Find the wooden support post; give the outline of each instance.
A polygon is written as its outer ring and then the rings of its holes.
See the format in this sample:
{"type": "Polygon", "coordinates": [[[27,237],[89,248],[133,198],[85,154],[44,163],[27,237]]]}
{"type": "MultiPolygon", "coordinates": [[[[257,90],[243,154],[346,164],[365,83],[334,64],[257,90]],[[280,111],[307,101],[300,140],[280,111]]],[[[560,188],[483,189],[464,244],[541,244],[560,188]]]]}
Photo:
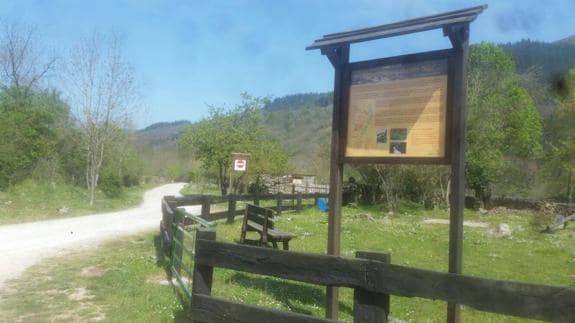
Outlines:
{"type": "Polygon", "coordinates": [[[202,202],[201,209],[201,218],[206,219],[204,220],[209,220],[210,214],[211,200],[209,196],[205,196],[202,202]]]}
{"type": "MultiPolygon", "coordinates": [[[[390,310],[390,299],[388,294],[375,293],[359,288],[354,288],[354,322],[376,322],[383,323],[387,322],[388,317],[390,310]]],[[[356,258],[360,258],[374,260],[389,264],[390,262],[390,254],[357,251],[356,254],[356,258]]]]}
{"type": "MultiPolygon", "coordinates": [[[[469,24],[451,26],[443,32],[449,37],[455,51],[452,67],[450,84],[452,96],[452,106],[453,110],[451,124],[451,176],[450,209],[449,248],[449,266],[448,271],[451,273],[462,274],[463,226],[463,217],[465,193],[465,138],[466,116],[466,63],[468,55],[469,24]]],[[[460,308],[458,304],[449,301],[447,312],[447,322],[453,323],[460,322],[460,308]]]]}
{"type": "Polygon", "coordinates": [[[302,203],[302,194],[303,193],[299,192],[297,194],[296,210],[297,212],[301,212],[303,210],[302,203]]]}
{"type": "MultiPolygon", "coordinates": [[[[334,94],[332,118],[332,127],[330,173],[329,211],[328,224],[328,236],[327,253],[330,255],[339,255],[340,251],[341,209],[342,200],[343,168],[341,145],[343,138],[342,114],[346,104],[347,97],[345,89],[348,87],[347,72],[347,67],[349,60],[349,43],[335,48],[322,50],[322,54],[326,55],[335,69],[334,94]]],[[[326,290],[327,301],[326,308],[326,318],[334,319],[338,319],[338,311],[339,295],[337,287],[332,286],[328,286],[326,290]]]]}
{"type": "Polygon", "coordinates": [[[316,192],[312,193],[314,194],[314,206],[317,206],[318,202],[318,193],[316,192]]]}
{"type": "Polygon", "coordinates": [[[282,211],[282,193],[278,191],[276,199],[277,201],[277,206],[276,211],[278,216],[281,215],[282,211]]]}
{"type": "MultiPolygon", "coordinates": [[[[194,295],[211,295],[212,284],[213,280],[213,267],[205,265],[201,265],[194,261],[193,281],[192,292],[192,298],[191,302],[193,303],[194,295]]],[[[214,231],[203,228],[199,228],[196,234],[195,254],[198,255],[198,240],[216,240],[216,232],[214,231]]],[[[191,318],[193,322],[193,318],[191,318]]]]}
{"type": "Polygon", "coordinates": [[[234,194],[228,196],[229,200],[228,201],[228,210],[227,223],[233,223],[235,218],[236,206],[236,195],[232,195],[234,194]]]}

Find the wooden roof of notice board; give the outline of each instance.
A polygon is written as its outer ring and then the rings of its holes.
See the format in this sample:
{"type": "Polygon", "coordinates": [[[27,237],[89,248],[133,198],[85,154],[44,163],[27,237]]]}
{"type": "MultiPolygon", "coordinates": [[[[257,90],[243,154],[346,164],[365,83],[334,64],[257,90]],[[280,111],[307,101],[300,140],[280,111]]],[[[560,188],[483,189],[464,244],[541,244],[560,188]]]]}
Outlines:
{"type": "Polygon", "coordinates": [[[481,12],[487,8],[487,4],[475,7],[429,16],[412,19],[394,23],[376,26],[349,31],[325,35],[306,48],[307,50],[324,48],[329,47],[336,47],[340,45],[360,42],[378,39],[442,28],[453,25],[472,22],[481,12]]]}

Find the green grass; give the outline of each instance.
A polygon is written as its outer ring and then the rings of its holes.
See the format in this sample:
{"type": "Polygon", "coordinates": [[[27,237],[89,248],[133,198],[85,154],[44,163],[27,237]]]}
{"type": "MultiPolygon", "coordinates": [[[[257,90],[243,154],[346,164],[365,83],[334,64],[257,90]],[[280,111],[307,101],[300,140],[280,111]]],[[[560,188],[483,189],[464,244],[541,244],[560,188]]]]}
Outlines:
{"type": "Polygon", "coordinates": [[[76,186],[65,184],[41,184],[30,181],[26,181],[10,188],[6,191],[0,191],[0,224],[9,224],[83,215],[93,213],[118,210],[137,205],[142,201],[143,193],[150,186],[137,186],[124,189],[120,196],[113,198],[106,197],[103,193],[97,192],[95,204],[90,207],[87,190],[76,186]],[[66,212],[60,212],[63,208],[66,212]]]}
{"type": "Polygon", "coordinates": [[[0,294],[0,321],[13,322],[44,322],[49,321],[66,322],[70,321],[81,322],[100,320],[111,322],[170,322],[177,318],[182,318],[185,313],[176,293],[170,285],[160,285],[166,276],[164,264],[157,261],[155,245],[160,242],[154,234],[144,234],[110,242],[96,249],[76,251],[63,257],[52,258],[30,269],[18,279],[10,282],[0,294]]]}
{"type": "MultiPolygon", "coordinates": [[[[6,317],[10,320],[49,320],[62,312],[76,313],[80,321],[95,316],[96,312],[108,321],[137,321],[144,317],[150,321],[169,321],[182,318],[186,306],[170,287],[145,282],[152,277],[165,278],[164,268],[155,261],[154,234],[147,234],[109,244],[87,253],[52,259],[27,271],[21,279],[10,283],[9,288],[0,298],[0,317],[6,317]],[[87,301],[90,306],[69,299],[68,295],[82,286],[93,297],[87,301]],[[96,266],[107,269],[101,277],[87,278],[80,275],[82,268],[96,266]]],[[[465,227],[464,254],[464,273],[480,277],[564,286],[575,289],[575,225],[554,234],[539,234],[543,221],[539,215],[511,211],[504,214],[482,216],[475,212],[466,212],[466,220],[481,221],[495,226],[501,223],[508,223],[514,234],[509,238],[493,238],[486,233],[490,229],[465,227]]],[[[391,253],[392,263],[441,271],[447,271],[448,245],[448,225],[421,224],[424,218],[447,218],[447,212],[440,210],[430,211],[404,206],[406,211],[387,217],[384,207],[375,206],[367,208],[343,207],[342,236],[342,256],[353,257],[357,249],[391,253]]],[[[213,294],[231,300],[273,308],[320,316],[324,314],[325,291],[323,287],[221,269],[215,269],[213,294]]],[[[327,215],[311,208],[299,214],[286,213],[278,219],[277,226],[298,236],[290,244],[290,250],[318,253],[325,253],[327,228],[327,215]]],[[[393,296],[391,304],[391,315],[397,320],[413,322],[445,322],[445,302],[393,296]]],[[[463,322],[524,322],[527,320],[476,311],[463,307],[463,322]]],[[[217,227],[217,239],[233,242],[239,238],[241,221],[231,224],[219,223],[217,227]]],[[[352,317],[352,289],[341,288],[340,318],[349,321],[352,317]]]]}

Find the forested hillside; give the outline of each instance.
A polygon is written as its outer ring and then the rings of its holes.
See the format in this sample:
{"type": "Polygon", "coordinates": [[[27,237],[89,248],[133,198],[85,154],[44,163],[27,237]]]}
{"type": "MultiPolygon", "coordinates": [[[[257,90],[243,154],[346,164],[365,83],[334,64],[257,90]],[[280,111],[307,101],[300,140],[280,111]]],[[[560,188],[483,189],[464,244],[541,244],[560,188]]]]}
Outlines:
{"type": "Polygon", "coordinates": [[[308,173],[317,174],[321,180],[327,180],[329,169],[329,141],[331,129],[331,120],[332,93],[312,93],[287,96],[275,99],[264,108],[264,123],[271,133],[287,152],[289,157],[288,169],[296,173],[308,173]]]}
{"type": "MultiPolygon", "coordinates": [[[[569,69],[575,67],[575,45],[570,44],[570,38],[554,43],[525,41],[497,46],[482,44],[472,46],[471,51],[469,102],[470,113],[468,129],[468,174],[468,186],[483,199],[487,199],[493,194],[499,195],[503,194],[528,197],[565,196],[573,193],[560,191],[572,180],[561,180],[568,176],[570,168],[557,166],[567,157],[558,153],[564,139],[557,137],[561,130],[570,128],[566,124],[570,119],[562,117],[568,114],[568,103],[557,90],[557,85],[566,87],[569,69]],[[549,185],[559,180],[565,183],[561,185],[549,185]],[[486,151],[486,145],[493,148],[486,151]]],[[[318,175],[320,180],[326,182],[329,174],[329,151],[331,124],[332,92],[288,95],[270,100],[262,109],[263,123],[270,136],[280,144],[288,155],[287,171],[298,173],[312,173],[318,175]]],[[[178,154],[175,144],[183,130],[189,125],[184,121],[156,124],[138,132],[141,141],[156,157],[150,160],[162,159],[158,166],[167,165],[184,173],[192,160],[191,156],[183,157],[178,154]]],[[[402,174],[417,181],[410,185],[437,187],[445,184],[448,178],[432,178],[423,174],[414,173],[406,167],[402,174]]],[[[375,178],[365,167],[355,169],[351,167],[351,171],[360,177],[375,178]]],[[[387,169],[378,169],[379,174],[385,174],[387,169]]],[[[442,176],[448,176],[445,172],[433,172],[442,176]]]]}
{"type": "Polygon", "coordinates": [[[575,66],[575,35],[553,43],[528,40],[523,40],[518,42],[499,45],[514,59],[518,73],[522,74],[531,72],[538,73],[544,79],[550,79],[554,78],[575,66]]]}

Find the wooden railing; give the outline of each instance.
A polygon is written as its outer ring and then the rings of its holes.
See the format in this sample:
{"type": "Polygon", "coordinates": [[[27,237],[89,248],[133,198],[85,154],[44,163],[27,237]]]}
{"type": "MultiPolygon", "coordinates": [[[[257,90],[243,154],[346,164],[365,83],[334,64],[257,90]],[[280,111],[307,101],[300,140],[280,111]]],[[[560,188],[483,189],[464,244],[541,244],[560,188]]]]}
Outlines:
{"type": "MultiPolygon", "coordinates": [[[[274,209],[278,215],[285,211],[294,210],[297,212],[302,211],[304,207],[316,205],[319,198],[327,198],[329,194],[317,193],[300,193],[286,194],[282,193],[272,194],[252,194],[220,196],[210,195],[187,195],[179,197],[171,196],[164,196],[162,200],[162,221],[160,225],[162,234],[162,243],[165,254],[169,255],[171,248],[171,241],[173,240],[174,222],[178,208],[184,206],[201,206],[200,218],[208,222],[227,219],[227,222],[233,222],[237,216],[244,216],[245,208],[239,209],[237,202],[242,201],[251,202],[256,205],[260,205],[260,201],[274,201],[275,206],[266,206],[266,208],[274,209]],[[226,210],[212,212],[212,205],[226,203],[226,210]],[[313,204],[305,202],[313,199],[313,204]]],[[[183,217],[183,226],[198,223],[197,219],[191,223],[189,217],[183,217]]],[[[204,222],[203,227],[209,226],[204,222]]]]}
{"type": "Polygon", "coordinates": [[[547,320],[555,322],[575,322],[575,289],[480,278],[470,276],[437,272],[390,264],[388,255],[383,254],[358,252],[355,259],[341,257],[245,246],[216,241],[215,231],[199,230],[196,236],[191,306],[189,316],[191,321],[222,322],[331,322],[327,320],[289,312],[285,312],[234,302],[211,296],[214,267],[229,269],[319,285],[354,288],[354,322],[386,322],[389,311],[389,295],[423,298],[457,303],[483,311],[534,319],[547,320]]]}

